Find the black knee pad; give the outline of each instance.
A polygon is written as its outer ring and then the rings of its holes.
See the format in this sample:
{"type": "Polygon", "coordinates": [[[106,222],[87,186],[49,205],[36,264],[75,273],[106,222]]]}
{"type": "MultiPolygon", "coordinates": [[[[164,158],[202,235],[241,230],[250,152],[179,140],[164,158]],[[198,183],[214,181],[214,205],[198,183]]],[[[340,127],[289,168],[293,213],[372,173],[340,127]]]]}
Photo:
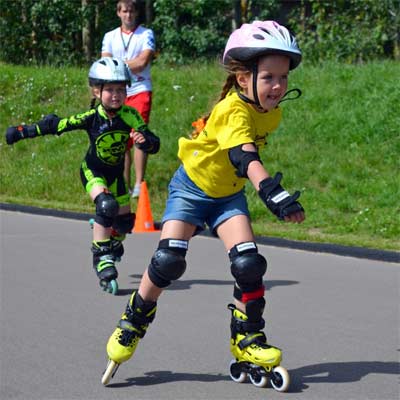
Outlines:
{"type": "Polygon", "coordinates": [[[115,216],[117,216],[119,209],[119,205],[117,201],[111,193],[106,192],[102,192],[95,198],[94,202],[96,205],[96,212],[95,221],[99,224],[105,227],[111,227],[115,216]]]}
{"type": "Polygon", "coordinates": [[[179,279],[182,276],[186,269],[186,262],[185,258],[188,246],[188,241],[184,240],[170,239],[164,239],[159,242],[158,248],[154,254],[148,269],[148,272],[150,279],[157,287],[162,288],[166,287],[171,284],[171,281],[179,279]]]}
{"type": "Polygon", "coordinates": [[[264,293],[263,280],[263,276],[267,269],[267,261],[258,251],[256,243],[252,242],[245,242],[234,246],[230,251],[229,255],[231,262],[231,272],[236,281],[234,293],[235,298],[243,302],[262,297],[264,293]]]}
{"type": "Polygon", "coordinates": [[[115,231],[119,234],[123,235],[131,232],[134,225],[135,218],[135,214],[133,213],[128,213],[124,214],[118,215],[114,218],[112,226],[115,231]]]}

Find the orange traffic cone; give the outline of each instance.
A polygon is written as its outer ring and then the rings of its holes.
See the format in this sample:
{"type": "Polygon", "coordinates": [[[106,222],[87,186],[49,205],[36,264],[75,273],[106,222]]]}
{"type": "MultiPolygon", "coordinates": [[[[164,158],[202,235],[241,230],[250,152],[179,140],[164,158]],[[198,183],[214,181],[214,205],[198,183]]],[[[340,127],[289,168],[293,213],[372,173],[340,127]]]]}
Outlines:
{"type": "Polygon", "coordinates": [[[155,228],[150,205],[150,201],[146,182],[142,180],[140,188],[140,192],[137,209],[136,216],[135,224],[133,232],[137,233],[150,232],[155,232],[160,230],[155,228]]]}

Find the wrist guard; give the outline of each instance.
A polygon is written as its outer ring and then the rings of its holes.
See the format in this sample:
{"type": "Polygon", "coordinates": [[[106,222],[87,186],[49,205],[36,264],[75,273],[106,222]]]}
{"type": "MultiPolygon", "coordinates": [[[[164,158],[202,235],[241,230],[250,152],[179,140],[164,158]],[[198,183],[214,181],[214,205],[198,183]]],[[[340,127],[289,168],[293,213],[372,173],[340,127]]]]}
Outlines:
{"type": "Polygon", "coordinates": [[[12,144],[26,138],[32,138],[37,136],[38,135],[36,127],[36,125],[18,125],[20,126],[16,126],[7,128],[6,134],[6,138],[7,144],[11,145],[12,144]]]}
{"type": "Polygon", "coordinates": [[[269,210],[281,220],[284,220],[285,217],[297,212],[304,211],[304,210],[300,203],[296,201],[300,197],[300,192],[296,191],[292,196],[279,184],[282,178],[282,174],[279,171],[274,178],[267,178],[260,182],[258,194],[269,210]]]}

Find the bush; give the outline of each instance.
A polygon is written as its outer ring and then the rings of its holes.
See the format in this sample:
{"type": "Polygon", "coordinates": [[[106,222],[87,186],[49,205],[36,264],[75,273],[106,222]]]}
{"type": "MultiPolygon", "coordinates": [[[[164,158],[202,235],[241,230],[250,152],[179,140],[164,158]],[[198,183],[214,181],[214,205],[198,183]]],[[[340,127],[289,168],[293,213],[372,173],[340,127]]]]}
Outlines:
{"type": "MultiPolygon", "coordinates": [[[[177,64],[189,63],[195,60],[200,62],[220,56],[233,26],[256,19],[274,19],[286,25],[293,30],[303,51],[305,60],[315,63],[328,60],[352,63],[383,58],[399,58],[399,45],[400,5],[399,0],[304,0],[297,2],[266,0],[239,1],[223,0],[159,0],[146,3],[151,5],[151,19],[148,14],[145,19],[149,27],[155,31],[157,45],[161,55],[160,60],[177,64]]],[[[115,0],[0,0],[2,12],[0,16],[0,60],[6,63],[36,65],[85,65],[99,56],[104,33],[116,27],[120,22],[116,15],[115,0]]]]}
{"type": "Polygon", "coordinates": [[[372,0],[338,0],[333,2],[329,0],[312,0],[306,2],[302,0],[302,8],[300,13],[298,9],[292,11],[291,23],[306,60],[315,63],[327,60],[351,63],[357,63],[385,57],[399,58],[399,37],[398,28],[400,24],[400,3],[396,0],[384,0],[380,1],[372,0]]]}

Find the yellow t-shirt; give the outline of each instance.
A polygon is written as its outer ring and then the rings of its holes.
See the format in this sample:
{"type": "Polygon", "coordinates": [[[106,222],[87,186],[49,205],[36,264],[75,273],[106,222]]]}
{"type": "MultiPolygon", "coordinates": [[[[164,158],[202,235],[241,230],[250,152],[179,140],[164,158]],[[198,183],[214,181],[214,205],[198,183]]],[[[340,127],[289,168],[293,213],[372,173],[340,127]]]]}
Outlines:
{"type": "Polygon", "coordinates": [[[195,139],[180,137],[178,155],[184,166],[185,170],[192,181],[209,196],[217,198],[228,196],[238,192],[244,187],[246,179],[237,177],[235,168],[229,159],[228,150],[233,147],[247,143],[254,143],[259,151],[265,144],[267,135],[277,128],[281,119],[281,111],[279,107],[271,111],[264,113],[257,112],[251,105],[241,100],[235,91],[230,91],[225,99],[216,104],[204,128],[195,139]]]}

